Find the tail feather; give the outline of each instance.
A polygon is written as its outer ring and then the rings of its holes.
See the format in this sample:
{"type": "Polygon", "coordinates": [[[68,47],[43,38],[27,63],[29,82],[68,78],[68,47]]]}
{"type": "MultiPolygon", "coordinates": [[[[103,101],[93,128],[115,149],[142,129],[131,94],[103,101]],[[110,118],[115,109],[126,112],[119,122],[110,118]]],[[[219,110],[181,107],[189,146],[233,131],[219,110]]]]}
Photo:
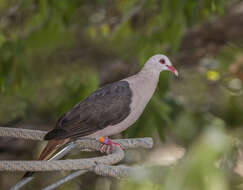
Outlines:
{"type": "MultiPolygon", "coordinates": [[[[50,159],[52,155],[56,152],[56,150],[70,141],[69,139],[64,139],[60,140],[50,140],[46,146],[37,158],[37,160],[46,160],[50,159]]],[[[22,178],[23,179],[29,177],[30,177],[36,172],[26,172],[22,178]]]]}

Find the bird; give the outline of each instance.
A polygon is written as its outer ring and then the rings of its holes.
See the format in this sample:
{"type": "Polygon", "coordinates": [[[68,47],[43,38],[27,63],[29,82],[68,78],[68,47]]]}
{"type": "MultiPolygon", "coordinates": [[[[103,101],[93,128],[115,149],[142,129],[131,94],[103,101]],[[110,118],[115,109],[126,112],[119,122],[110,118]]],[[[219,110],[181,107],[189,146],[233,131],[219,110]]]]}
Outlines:
{"type": "MultiPolygon", "coordinates": [[[[56,123],[55,127],[44,136],[44,140],[49,141],[36,160],[47,160],[61,147],[68,143],[73,141],[78,138],[90,138],[99,139],[101,143],[109,145],[118,145],[107,138],[108,137],[117,134],[125,130],[130,126],[135,123],[142,113],[155,91],[159,81],[159,76],[162,71],[170,71],[178,77],[178,71],[173,67],[171,62],[168,57],[162,54],[156,54],[148,59],[141,70],[136,74],[124,79],[103,86],[92,93],[86,98],[61,116],[56,123]]],[[[32,176],[34,172],[26,172],[23,178],[32,176]]]]}

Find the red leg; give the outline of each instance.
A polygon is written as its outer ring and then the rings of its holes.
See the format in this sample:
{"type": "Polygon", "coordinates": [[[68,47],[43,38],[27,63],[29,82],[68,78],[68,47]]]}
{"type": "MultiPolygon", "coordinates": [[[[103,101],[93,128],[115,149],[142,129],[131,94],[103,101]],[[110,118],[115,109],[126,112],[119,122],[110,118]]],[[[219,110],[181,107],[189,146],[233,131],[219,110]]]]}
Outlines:
{"type": "Polygon", "coordinates": [[[110,151],[112,154],[112,147],[109,145],[107,145],[105,151],[108,155],[110,151]]]}
{"type": "Polygon", "coordinates": [[[101,148],[102,150],[104,146],[107,145],[106,149],[105,150],[106,153],[108,154],[108,150],[111,150],[109,152],[112,152],[113,150],[112,146],[114,145],[119,146],[123,151],[123,147],[118,143],[116,143],[107,138],[102,137],[98,140],[102,143],[101,148]]]}
{"type": "Polygon", "coordinates": [[[100,149],[101,152],[103,152],[103,150],[106,144],[102,143],[104,144],[101,144],[100,149]]]}

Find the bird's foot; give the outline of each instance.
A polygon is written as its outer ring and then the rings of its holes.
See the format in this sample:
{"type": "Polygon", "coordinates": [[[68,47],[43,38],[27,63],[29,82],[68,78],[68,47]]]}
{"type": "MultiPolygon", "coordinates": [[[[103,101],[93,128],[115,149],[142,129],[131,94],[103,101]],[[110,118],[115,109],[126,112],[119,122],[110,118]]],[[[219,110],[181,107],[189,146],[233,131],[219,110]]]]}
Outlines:
{"type": "Polygon", "coordinates": [[[106,152],[108,155],[109,151],[111,154],[113,151],[113,147],[112,147],[113,145],[118,146],[123,150],[124,148],[118,143],[112,141],[108,138],[106,137],[102,137],[98,140],[103,144],[100,146],[100,151],[102,152],[106,152]]]}

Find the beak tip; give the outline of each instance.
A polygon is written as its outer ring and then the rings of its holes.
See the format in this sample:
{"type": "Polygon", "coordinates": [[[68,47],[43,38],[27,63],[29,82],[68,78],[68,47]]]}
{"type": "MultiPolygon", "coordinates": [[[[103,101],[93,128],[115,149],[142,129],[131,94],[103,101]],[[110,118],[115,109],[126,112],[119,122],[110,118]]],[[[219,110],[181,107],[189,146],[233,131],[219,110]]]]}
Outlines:
{"type": "Polygon", "coordinates": [[[179,75],[178,71],[172,66],[167,65],[168,69],[174,74],[178,77],[179,75]]]}

